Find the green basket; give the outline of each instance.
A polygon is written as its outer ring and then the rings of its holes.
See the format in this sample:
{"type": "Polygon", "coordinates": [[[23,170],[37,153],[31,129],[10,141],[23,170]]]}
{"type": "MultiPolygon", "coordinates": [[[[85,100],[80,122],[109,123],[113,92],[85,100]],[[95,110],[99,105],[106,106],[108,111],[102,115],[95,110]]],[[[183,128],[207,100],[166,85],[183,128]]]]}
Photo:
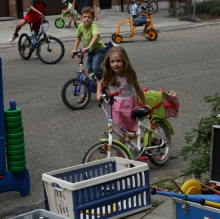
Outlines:
{"type": "MultiPolygon", "coordinates": [[[[162,102],[163,103],[163,92],[161,91],[157,91],[149,90],[146,92],[144,92],[144,94],[147,104],[152,108],[156,106],[158,104],[162,102]]],[[[162,103],[161,105],[153,110],[152,114],[153,116],[158,118],[163,119],[165,118],[165,109],[163,104],[162,103]]],[[[142,102],[138,96],[138,102],[141,103],[142,103],[142,102]]]]}

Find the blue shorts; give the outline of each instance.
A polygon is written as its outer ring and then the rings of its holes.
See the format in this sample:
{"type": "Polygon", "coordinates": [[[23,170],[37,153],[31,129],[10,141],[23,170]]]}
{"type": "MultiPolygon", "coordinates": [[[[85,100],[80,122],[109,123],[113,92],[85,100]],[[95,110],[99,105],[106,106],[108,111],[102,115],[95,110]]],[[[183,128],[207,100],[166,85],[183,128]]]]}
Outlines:
{"type": "Polygon", "coordinates": [[[134,26],[142,26],[142,25],[147,23],[147,18],[144,16],[139,17],[137,20],[134,21],[134,26]]]}

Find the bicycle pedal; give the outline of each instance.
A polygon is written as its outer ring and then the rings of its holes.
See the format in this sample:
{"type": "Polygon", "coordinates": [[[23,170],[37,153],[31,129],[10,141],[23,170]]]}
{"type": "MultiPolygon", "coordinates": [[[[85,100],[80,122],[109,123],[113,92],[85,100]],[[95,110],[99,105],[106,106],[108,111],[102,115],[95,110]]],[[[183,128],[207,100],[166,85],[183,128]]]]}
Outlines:
{"type": "Polygon", "coordinates": [[[137,160],[139,161],[143,161],[141,162],[146,161],[148,160],[148,156],[140,156],[140,158],[139,156],[137,160]]]}

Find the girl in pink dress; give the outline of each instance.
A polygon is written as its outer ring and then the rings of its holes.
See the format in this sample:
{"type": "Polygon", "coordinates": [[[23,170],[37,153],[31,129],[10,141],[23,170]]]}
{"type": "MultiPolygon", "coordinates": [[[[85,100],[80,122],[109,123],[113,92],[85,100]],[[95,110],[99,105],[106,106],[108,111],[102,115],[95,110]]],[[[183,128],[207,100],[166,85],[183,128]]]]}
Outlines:
{"type": "MultiPolygon", "coordinates": [[[[142,90],[137,80],[136,72],[134,70],[129,60],[128,56],[126,52],[122,47],[118,46],[113,46],[107,53],[103,62],[103,77],[99,82],[97,88],[97,100],[99,101],[102,96],[102,89],[105,85],[109,88],[110,92],[114,92],[119,91],[119,95],[114,97],[116,100],[112,106],[112,110],[113,120],[128,131],[133,132],[137,132],[137,124],[136,119],[131,117],[131,111],[138,109],[137,98],[137,94],[145,107],[150,108],[147,104],[142,90]]],[[[124,143],[123,138],[118,140],[124,143]]]]}

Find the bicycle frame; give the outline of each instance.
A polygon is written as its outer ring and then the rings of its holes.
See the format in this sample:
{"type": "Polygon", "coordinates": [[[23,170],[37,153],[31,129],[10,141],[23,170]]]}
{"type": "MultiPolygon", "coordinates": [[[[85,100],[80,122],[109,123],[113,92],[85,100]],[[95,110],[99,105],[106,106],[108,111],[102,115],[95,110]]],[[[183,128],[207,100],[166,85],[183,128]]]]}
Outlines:
{"type": "MultiPolygon", "coordinates": [[[[31,23],[29,23],[31,32],[31,36],[30,34],[29,39],[31,39],[32,44],[34,48],[36,48],[38,43],[39,43],[41,37],[43,34],[46,39],[47,37],[47,36],[44,25],[43,26],[44,22],[42,22],[40,28],[40,30],[38,36],[35,35],[32,30],[31,23]]],[[[49,22],[47,20],[43,20],[48,24],[49,26],[49,22]]],[[[49,28],[48,26],[48,28],[47,31],[49,28]]]]}
{"type": "MultiPolygon", "coordinates": [[[[102,108],[104,112],[106,118],[108,122],[108,127],[106,135],[107,135],[108,141],[108,145],[107,158],[111,157],[111,148],[113,140],[113,138],[112,134],[114,133],[119,137],[125,140],[125,141],[128,145],[129,152],[131,147],[132,147],[135,152],[140,153],[136,159],[138,159],[143,153],[147,151],[148,154],[151,155],[148,151],[152,149],[154,149],[161,148],[166,146],[166,143],[164,137],[159,133],[153,129],[151,127],[151,122],[155,123],[157,120],[153,117],[148,119],[148,123],[145,126],[142,122],[142,118],[137,118],[138,129],[136,133],[133,133],[128,131],[124,128],[120,126],[115,122],[113,121],[112,112],[112,106],[114,99],[110,95],[110,99],[109,103],[105,98],[104,100],[107,105],[107,107],[110,109],[106,110],[103,104],[101,103],[102,108]],[[162,141],[160,145],[148,147],[149,137],[149,133],[151,132],[155,134],[160,137],[161,137],[162,141]],[[113,125],[122,131],[125,134],[122,134],[114,128],[112,128],[112,124],[113,125]],[[145,145],[141,144],[142,135],[140,134],[144,133],[143,137],[145,145]],[[132,140],[128,138],[133,136],[137,137],[136,138],[132,140]]],[[[168,125],[169,129],[172,129],[171,125],[168,125]]],[[[103,95],[104,99],[107,95],[103,95]]],[[[125,148],[125,144],[121,143],[125,148]]]]}
{"type": "MultiPolygon", "coordinates": [[[[97,80],[96,82],[97,79],[95,79],[92,77],[94,74],[95,73],[89,74],[91,75],[87,74],[86,70],[83,69],[83,60],[84,56],[82,53],[80,56],[76,54],[77,56],[80,60],[80,62],[79,62],[75,59],[79,66],[79,69],[77,73],[78,74],[77,78],[79,82],[80,83],[76,86],[75,87],[74,92],[74,96],[79,96],[80,92],[83,79],[83,74],[90,80],[90,84],[89,88],[91,92],[96,93],[96,91],[93,87],[93,84],[96,88],[97,84],[97,80]]],[[[80,53],[81,52],[80,50],[76,53],[80,53]]]]}

